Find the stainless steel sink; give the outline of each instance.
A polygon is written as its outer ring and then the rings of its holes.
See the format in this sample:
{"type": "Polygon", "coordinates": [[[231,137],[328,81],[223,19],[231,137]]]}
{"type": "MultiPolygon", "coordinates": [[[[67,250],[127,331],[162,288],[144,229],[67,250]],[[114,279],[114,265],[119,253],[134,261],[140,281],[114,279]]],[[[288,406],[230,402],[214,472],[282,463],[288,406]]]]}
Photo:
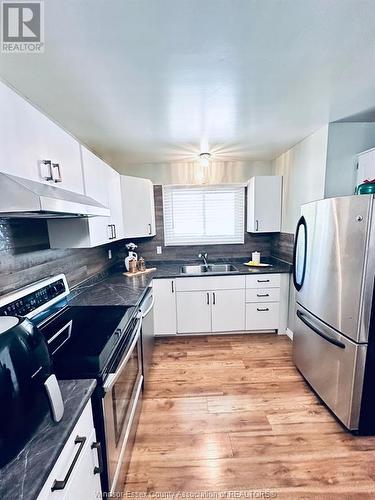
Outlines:
{"type": "Polygon", "coordinates": [[[227,273],[228,272],[236,272],[238,271],[236,267],[231,264],[209,264],[208,267],[209,271],[207,272],[227,273]]]}
{"type": "Polygon", "coordinates": [[[219,273],[223,273],[238,272],[237,268],[231,264],[208,264],[207,266],[203,265],[185,265],[181,267],[181,274],[196,274],[219,273]]]}
{"type": "Polygon", "coordinates": [[[181,267],[181,273],[184,274],[200,274],[207,273],[208,271],[205,265],[185,265],[181,267]]]}

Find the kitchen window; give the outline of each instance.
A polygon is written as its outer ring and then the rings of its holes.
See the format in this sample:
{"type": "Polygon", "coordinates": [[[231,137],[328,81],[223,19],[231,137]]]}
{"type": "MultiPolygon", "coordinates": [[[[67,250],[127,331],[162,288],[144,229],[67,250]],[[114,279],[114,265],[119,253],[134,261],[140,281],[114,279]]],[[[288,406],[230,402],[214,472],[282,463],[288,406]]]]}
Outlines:
{"type": "Polygon", "coordinates": [[[240,244],[244,244],[244,212],[245,186],[237,185],[203,186],[163,186],[163,203],[165,246],[179,245],[240,244]]]}

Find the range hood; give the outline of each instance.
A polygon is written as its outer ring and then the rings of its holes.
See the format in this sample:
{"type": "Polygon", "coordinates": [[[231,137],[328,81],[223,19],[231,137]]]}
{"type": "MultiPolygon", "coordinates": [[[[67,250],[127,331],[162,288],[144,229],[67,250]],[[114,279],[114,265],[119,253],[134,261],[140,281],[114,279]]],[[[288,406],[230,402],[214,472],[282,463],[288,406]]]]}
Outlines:
{"type": "Polygon", "coordinates": [[[66,218],[100,216],[110,216],[110,210],[90,197],[76,193],[50,185],[41,183],[4,173],[0,173],[0,218],[66,218]]]}

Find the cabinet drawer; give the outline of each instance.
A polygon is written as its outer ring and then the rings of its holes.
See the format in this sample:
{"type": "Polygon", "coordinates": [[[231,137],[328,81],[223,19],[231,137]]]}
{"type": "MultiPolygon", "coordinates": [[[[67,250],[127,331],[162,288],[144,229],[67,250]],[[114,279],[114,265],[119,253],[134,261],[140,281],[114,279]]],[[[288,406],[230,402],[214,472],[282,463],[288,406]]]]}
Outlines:
{"type": "Polygon", "coordinates": [[[279,303],[276,302],[272,303],[263,302],[265,303],[246,303],[246,330],[269,330],[278,329],[279,321],[279,303]]]}
{"type": "Polygon", "coordinates": [[[260,274],[256,275],[246,276],[246,288],[267,288],[280,287],[280,274],[260,274]]]}
{"type": "Polygon", "coordinates": [[[251,288],[246,290],[246,302],[279,302],[280,298],[280,288],[263,288],[259,289],[251,288]]]}
{"type": "Polygon", "coordinates": [[[199,277],[192,277],[180,278],[176,279],[176,291],[192,291],[199,290],[203,291],[212,290],[239,289],[245,288],[245,280],[246,276],[242,275],[238,275],[234,276],[221,276],[199,277]]]}
{"type": "MultiPolygon", "coordinates": [[[[65,498],[66,491],[70,488],[77,470],[79,469],[82,458],[88,453],[91,455],[90,462],[94,459],[94,454],[90,448],[91,444],[95,439],[95,434],[92,414],[91,401],[89,401],[86,406],[70,435],[49,476],[39,495],[37,500],[48,500],[51,498],[65,498]],[[78,459],[75,465],[70,478],[64,490],[55,490],[53,493],[51,489],[56,479],[60,480],[66,476],[70,467],[76,455],[78,459]],[[82,449],[78,456],[79,447],[79,443],[75,443],[77,436],[85,438],[85,442],[82,446],[82,449]]],[[[100,485],[98,482],[98,489],[100,494],[100,485]]],[[[84,477],[80,479],[81,484],[84,479],[84,477]]]]}

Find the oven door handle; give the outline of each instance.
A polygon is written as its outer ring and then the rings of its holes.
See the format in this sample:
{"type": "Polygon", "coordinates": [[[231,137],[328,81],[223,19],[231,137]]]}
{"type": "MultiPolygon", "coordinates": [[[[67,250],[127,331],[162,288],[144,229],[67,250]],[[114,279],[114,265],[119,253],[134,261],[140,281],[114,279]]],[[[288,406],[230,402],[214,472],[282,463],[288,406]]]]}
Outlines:
{"type": "Polygon", "coordinates": [[[115,373],[109,374],[104,384],[103,388],[105,392],[109,392],[112,388],[121,374],[129,359],[140,337],[141,328],[142,324],[142,318],[140,314],[137,316],[138,320],[138,324],[136,327],[136,333],[130,346],[124,358],[118,367],[115,373]]]}
{"type": "Polygon", "coordinates": [[[141,310],[142,318],[143,318],[147,316],[154,306],[155,301],[155,297],[153,294],[152,299],[150,306],[146,309],[148,310],[144,311],[141,310]]]}

